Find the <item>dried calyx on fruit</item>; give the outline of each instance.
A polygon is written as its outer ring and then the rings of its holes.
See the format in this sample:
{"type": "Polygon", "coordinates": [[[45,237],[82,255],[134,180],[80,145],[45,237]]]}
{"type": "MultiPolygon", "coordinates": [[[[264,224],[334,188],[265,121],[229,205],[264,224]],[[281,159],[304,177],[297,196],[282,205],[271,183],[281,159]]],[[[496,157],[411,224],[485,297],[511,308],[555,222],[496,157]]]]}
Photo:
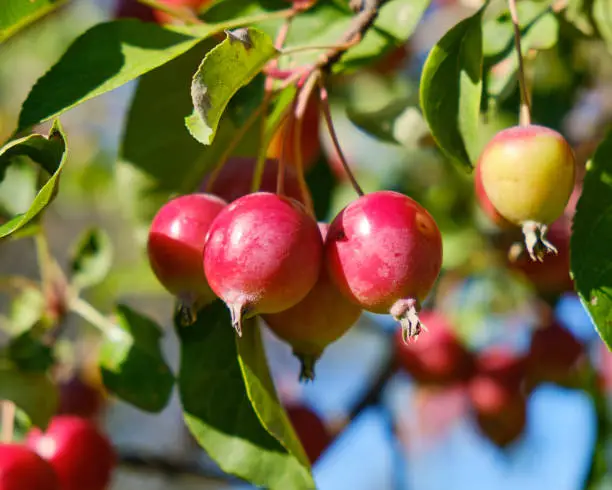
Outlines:
{"type": "MultiPolygon", "coordinates": [[[[313,380],[315,363],[321,355],[326,347],[346,333],[357,320],[361,313],[361,308],[342,295],[329,276],[323,261],[317,282],[304,299],[292,307],[279,313],[263,315],[265,322],[277,336],[291,345],[294,353],[300,359],[302,367],[299,380],[313,380]]],[[[328,225],[320,222],[319,227],[324,242],[327,234],[328,225]]]]}
{"type": "Polygon", "coordinates": [[[292,307],[307,295],[318,279],[321,262],[323,243],[317,224],[302,205],[293,199],[270,193],[260,192],[247,195],[228,205],[215,219],[207,235],[204,256],[204,267],[208,281],[212,289],[227,305],[231,313],[233,326],[241,336],[242,320],[257,314],[276,313],[292,307]]]}
{"type": "Polygon", "coordinates": [[[208,194],[198,193],[178,197],[165,204],[158,212],[152,222],[149,233],[147,247],[150,264],[156,276],[162,285],[179,300],[183,321],[188,324],[193,322],[197,309],[215,300],[215,295],[209,286],[203,268],[203,257],[206,234],[213,220],[227,204],[219,197],[208,194]]]}
{"type": "Polygon", "coordinates": [[[478,161],[484,191],[494,208],[504,218],[514,224],[522,227],[526,248],[532,260],[542,261],[547,253],[557,253],[555,246],[546,240],[547,226],[562,215],[574,187],[575,175],[575,160],[572,148],[561,134],[551,129],[537,125],[516,126],[499,132],[485,147],[478,161]]]}
{"type": "Polygon", "coordinates": [[[330,276],[341,292],[349,299],[368,311],[376,313],[390,313],[401,323],[404,342],[417,337],[423,328],[418,316],[420,305],[432,288],[440,272],[442,261],[442,242],[440,232],[434,220],[426,209],[410,198],[400,193],[389,191],[380,191],[364,195],[344,208],[331,223],[325,246],[325,258],[330,276]]]}

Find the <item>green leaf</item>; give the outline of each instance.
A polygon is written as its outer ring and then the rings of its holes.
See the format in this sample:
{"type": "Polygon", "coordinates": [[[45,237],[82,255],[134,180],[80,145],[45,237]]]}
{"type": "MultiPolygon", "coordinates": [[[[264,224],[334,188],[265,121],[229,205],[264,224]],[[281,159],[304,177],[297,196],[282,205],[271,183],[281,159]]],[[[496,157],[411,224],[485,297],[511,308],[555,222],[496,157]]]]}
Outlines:
{"type": "Polygon", "coordinates": [[[11,339],[8,346],[8,353],[9,357],[22,372],[44,372],[52,366],[55,361],[52,348],[42,342],[33,334],[32,330],[28,330],[11,339]]]}
{"type": "Polygon", "coordinates": [[[49,421],[56,411],[58,404],[58,393],[56,388],[48,376],[37,373],[25,373],[11,367],[3,366],[0,369],[0,399],[12,401],[20,409],[27,415],[33,425],[45,429],[49,421]]]}
{"type": "Polygon", "coordinates": [[[374,24],[377,29],[393,37],[399,41],[405,42],[413,33],[431,1],[432,0],[412,0],[408,2],[405,0],[392,0],[383,4],[379,11],[378,16],[374,24]]]}
{"type": "Polygon", "coordinates": [[[273,382],[271,378],[259,327],[256,321],[252,321],[243,332],[242,338],[235,336],[239,361],[248,397],[255,411],[266,430],[278,440],[301,464],[306,470],[310,471],[310,464],[307,456],[297,436],[285,411],[279,402],[273,382]]]}
{"type": "Polygon", "coordinates": [[[591,9],[595,0],[568,0],[567,6],[564,12],[565,19],[585,35],[590,36],[594,34],[593,24],[591,18],[591,9]]]}
{"type": "Polygon", "coordinates": [[[112,265],[113,253],[112,246],[109,235],[101,229],[97,228],[93,228],[85,232],[80,236],[75,245],[70,263],[71,279],[71,285],[77,289],[81,289],[91,287],[102,282],[108,273],[112,265]]]}
{"type": "Polygon", "coordinates": [[[609,0],[593,0],[592,14],[594,22],[603,39],[606,43],[608,49],[612,54],[612,5],[609,0]]]}
{"type": "MultiPolygon", "coordinates": [[[[261,487],[273,489],[314,489],[315,485],[307,468],[281,445],[278,440],[267,432],[249,400],[239,362],[234,332],[232,328],[228,310],[220,300],[199,312],[197,323],[188,327],[176,326],[181,342],[181,362],[179,385],[185,420],[190,430],[200,444],[225,472],[235,475],[261,487]]],[[[254,327],[252,321],[246,328],[254,327]]]]}
{"type": "Polygon", "coordinates": [[[574,218],[571,242],[571,267],[576,289],[584,306],[588,311],[600,335],[611,351],[612,349],[612,262],[610,254],[610,241],[612,237],[612,132],[609,132],[596,151],[592,160],[588,163],[581,196],[578,202],[574,218]]]}
{"type": "Polygon", "coordinates": [[[268,61],[275,57],[278,53],[271,38],[265,32],[252,28],[241,28],[234,31],[228,31],[226,39],[207,53],[193,78],[191,91],[194,113],[186,119],[187,126],[194,137],[203,144],[209,145],[214,139],[220,119],[228,103],[240,88],[248,84],[263,68],[268,61]]]}
{"type": "Polygon", "coordinates": [[[164,409],[170,398],[174,384],[174,377],[164,359],[161,351],[160,342],[163,332],[155,322],[124,305],[117,305],[118,334],[107,337],[101,347],[99,361],[103,380],[106,387],[123,400],[145,411],[156,413],[164,409]]]}
{"type": "Polygon", "coordinates": [[[456,163],[468,169],[472,169],[472,160],[476,156],[470,154],[470,144],[477,138],[482,86],[482,9],[474,15],[460,22],[444,35],[442,39],[433,47],[424,65],[420,87],[420,102],[424,116],[430,128],[433,137],[438,145],[448,157],[456,163]]]}
{"type": "Polygon", "coordinates": [[[55,198],[58,188],[60,175],[66,160],[66,141],[59,120],[55,120],[47,139],[39,135],[32,135],[10,143],[0,150],[0,169],[10,165],[10,158],[21,155],[27,155],[41,165],[51,175],[36,196],[26,213],[19,214],[0,226],[0,238],[8,236],[26,225],[40,214],[55,198]]]}
{"type": "Polygon", "coordinates": [[[167,62],[191,48],[203,38],[215,31],[214,26],[209,26],[197,37],[178,32],[150,23],[145,23],[132,19],[125,19],[96,25],[77,38],[55,65],[36,82],[23,105],[19,118],[18,132],[58,115],[79,104],[116,88],[167,62]]]}
{"type": "Polygon", "coordinates": [[[1,43],[28,25],[34,22],[43,16],[56,9],[67,2],[67,0],[2,0],[2,7],[0,10],[0,43],[1,43]]]}

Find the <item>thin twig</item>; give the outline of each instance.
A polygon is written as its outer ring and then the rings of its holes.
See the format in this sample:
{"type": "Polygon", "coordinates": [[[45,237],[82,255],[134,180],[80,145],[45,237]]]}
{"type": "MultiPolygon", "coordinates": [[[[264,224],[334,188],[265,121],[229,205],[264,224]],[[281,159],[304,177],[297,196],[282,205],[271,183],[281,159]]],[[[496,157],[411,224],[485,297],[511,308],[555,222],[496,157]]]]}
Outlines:
{"type": "Polygon", "coordinates": [[[0,401],[0,409],[2,413],[1,420],[2,427],[0,437],[0,442],[7,444],[12,442],[14,431],[15,418],[16,408],[15,404],[11,401],[7,400],[0,401]]]}
{"type": "Polygon", "coordinates": [[[102,332],[107,337],[111,338],[116,337],[120,330],[109,318],[105,316],[89,303],[78,296],[74,296],[69,302],[69,307],[72,312],[78,315],[102,332]]]}
{"type": "Polygon", "coordinates": [[[527,125],[531,124],[531,104],[527,84],[521,45],[521,31],[518,16],[518,12],[516,4],[516,0],[508,0],[508,4],[514,31],[514,42],[517,53],[518,61],[518,78],[521,97],[520,116],[519,120],[521,125],[527,125]]]}
{"type": "Polygon", "coordinates": [[[281,55],[290,55],[296,53],[307,51],[322,50],[346,50],[354,46],[357,43],[354,41],[330,45],[307,45],[291,47],[281,50],[281,55]]]}
{"type": "Polygon", "coordinates": [[[331,115],[331,111],[329,103],[327,90],[321,78],[319,78],[320,98],[324,116],[329,133],[339,158],[350,181],[354,189],[359,196],[363,196],[364,192],[358,183],[350,168],[341,148],[337,135],[335,131],[331,115]]]}

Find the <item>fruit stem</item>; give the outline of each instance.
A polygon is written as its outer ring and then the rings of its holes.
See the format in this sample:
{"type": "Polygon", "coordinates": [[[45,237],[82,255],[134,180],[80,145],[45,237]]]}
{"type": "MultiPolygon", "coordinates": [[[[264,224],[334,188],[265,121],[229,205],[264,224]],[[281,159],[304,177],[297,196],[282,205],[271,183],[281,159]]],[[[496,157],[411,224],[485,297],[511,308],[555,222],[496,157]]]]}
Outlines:
{"type": "Polygon", "coordinates": [[[418,300],[411,298],[406,298],[396,301],[390,310],[390,314],[400,323],[402,330],[402,340],[407,344],[412,340],[416,341],[422,330],[427,331],[426,326],[421,323],[418,314],[420,307],[418,300]]]}
{"type": "Polygon", "coordinates": [[[337,153],[352,186],[356,192],[360,197],[364,195],[364,192],[358,183],[350,168],[339,143],[337,135],[335,131],[331,115],[328,93],[320,76],[318,80],[319,84],[321,105],[328,130],[337,153]]]}
{"type": "Polygon", "coordinates": [[[294,136],[295,165],[297,173],[298,181],[303,201],[310,214],[314,216],[314,207],[311,195],[305,178],[305,174],[303,162],[302,143],[303,120],[306,108],[314,88],[317,81],[317,77],[311,75],[307,80],[302,89],[297,96],[295,102],[294,111],[295,117],[294,136]]]}
{"type": "Polygon", "coordinates": [[[521,46],[521,33],[516,2],[516,0],[508,0],[509,9],[514,31],[514,41],[518,59],[518,77],[520,93],[521,97],[520,116],[519,120],[521,125],[526,126],[531,124],[531,105],[527,85],[524,63],[521,46]]]}
{"type": "Polygon", "coordinates": [[[198,311],[197,303],[194,298],[189,295],[182,295],[177,298],[177,310],[179,317],[179,321],[181,326],[189,326],[195,323],[197,319],[197,309],[198,311]]]}
{"type": "Polygon", "coordinates": [[[0,403],[0,409],[2,413],[1,420],[2,427],[0,437],[0,442],[7,444],[11,442],[13,438],[14,432],[14,428],[16,408],[15,404],[11,401],[7,400],[2,400],[0,403]]]}
{"type": "Polygon", "coordinates": [[[542,262],[546,254],[552,254],[557,255],[558,251],[553,244],[546,240],[546,235],[548,228],[546,225],[532,221],[528,221],[522,224],[522,229],[525,241],[525,246],[532,261],[537,261],[542,262]]]}
{"type": "Polygon", "coordinates": [[[78,315],[95,327],[108,338],[113,339],[123,334],[123,331],[108,318],[101,313],[89,303],[78,296],[75,296],[70,299],[68,306],[72,312],[78,315]]]}
{"type": "Polygon", "coordinates": [[[320,356],[315,355],[311,354],[304,354],[298,353],[294,351],[294,355],[298,358],[301,364],[301,368],[299,377],[299,381],[305,383],[312,382],[315,378],[315,365],[317,361],[320,356]]]}
{"type": "MultiPolygon", "coordinates": [[[[269,100],[265,95],[263,100],[260,104],[249,117],[242,127],[237,130],[234,136],[221,156],[211,173],[206,186],[206,192],[211,192],[216,179],[223,168],[223,167],[247,132],[259,117],[267,108],[269,100]]],[[[264,122],[265,125],[265,118],[263,118],[264,122]]]]}

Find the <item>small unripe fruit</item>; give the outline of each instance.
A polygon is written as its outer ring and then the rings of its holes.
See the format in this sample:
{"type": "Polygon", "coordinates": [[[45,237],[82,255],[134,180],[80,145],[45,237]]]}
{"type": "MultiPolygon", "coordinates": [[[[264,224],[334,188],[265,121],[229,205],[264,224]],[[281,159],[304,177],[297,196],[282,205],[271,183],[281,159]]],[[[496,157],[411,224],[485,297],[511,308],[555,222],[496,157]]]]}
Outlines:
{"type": "Polygon", "coordinates": [[[330,226],[325,247],[325,258],[331,278],[342,293],[364,309],[376,313],[390,313],[401,323],[404,339],[417,337],[421,330],[417,312],[421,303],[429,293],[439,274],[442,262],[442,242],[440,232],[433,218],[423,207],[407,196],[391,191],[378,191],[361,197],[344,208],[336,217],[330,226]]]}
{"type": "Polygon", "coordinates": [[[214,300],[215,296],[208,284],[202,265],[206,235],[213,220],[226,205],[225,201],[216,196],[205,194],[191,194],[176,198],[168,202],[158,212],[151,223],[147,246],[149,260],[153,271],[160,282],[168,291],[174,295],[189,309],[205,305],[214,300]]]}
{"type": "Polygon", "coordinates": [[[545,240],[546,227],[562,215],[574,187],[575,175],[575,159],[571,147],[561,134],[548,128],[535,125],[513,127],[499,132],[485,147],[478,161],[482,178],[483,187],[489,200],[497,211],[510,222],[523,227],[527,249],[533,260],[541,260],[546,252],[556,252],[554,246],[545,240]]]}
{"type": "Polygon", "coordinates": [[[27,447],[15,444],[0,444],[0,490],[60,490],[59,480],[50,464],[33,451],[27,447]]]}
{"type": "Polygon", "coordinates": [[[330,432],[318,415],[306,406],[296,404],[286,406],[285,409],[295,431],[306,453],[311,464],[315,463],[326,448],[330,445],[332,438],[330,432]]]}
{"type": "MultiPolygon", "coordinates": [[[[212,194],[219,196],[227,202],[231,202],[250,193],[256,162],[256,158],[246,157],[231,157],[223,166],[210,187],[208,184],[212,174],[206,176],[200,187],[201,192],[208,191],[212,194]]],[[[275,192],[277,187],[278,167],[278,160],[268,159],[265,163],[259,190],[263,192],[275,192]]],[[[302,196],[296,172],[292,167],[286,166],[284,180],[284,194],[303,203],[302,196]]]]}
{"type": "MultiPolygon", "coordinates": [[[[314,378],[314,364],[327,346],[344,335],[357,320],[361,313],[361,308],[342,295],[331,280],[322,260],[318,280],[305,298],[289,309],[274,314],[262,315],[265,322],[277,336],[291,345],[294,353],[301,360],[302,368],[300,379],[305,380],[310,380],[314,378]]],[[[319,223],[319,228],[324,242],[327,234],[328,224],[319,223]]]]}
{"type": "Polygon", "coordinates": [[[427,326],[429,333],[417,342],[406,344],[401,337],[401,332],[398,333],[395,344],[397,363],[412,376],[417,383],[432,385],[447,385],[467,381],[473,371],[473,360],[469,351],[462,345],[445,316],[435,311],[423,311],[420,315],[421,321],[427,326]]]}
{"type": "Polygon", "coordinates": [[[62,490],[104,490],[109,484],[112,471],[116,463],[116,455],[108,439],[88,420],[72,416],[55,416],[44,434],[38,429],[34,429],[28,434],[26,444],[51,464],[60,481],[62,490]]]}
{"type": "Polygon", "coordinates": [[[209,283],[214,292],[225,302],[230,310],[234,327],[240,335],[242,318],[267,313],[276,313],[292,307],[305,297],[317,281],[321,264],[322,240],[317,224],[300,203],[289,198],[270,193],[259,192],[245,196],[228,205],[215,219],[207,236],[204,257],[204,266],[209,283]]]}

